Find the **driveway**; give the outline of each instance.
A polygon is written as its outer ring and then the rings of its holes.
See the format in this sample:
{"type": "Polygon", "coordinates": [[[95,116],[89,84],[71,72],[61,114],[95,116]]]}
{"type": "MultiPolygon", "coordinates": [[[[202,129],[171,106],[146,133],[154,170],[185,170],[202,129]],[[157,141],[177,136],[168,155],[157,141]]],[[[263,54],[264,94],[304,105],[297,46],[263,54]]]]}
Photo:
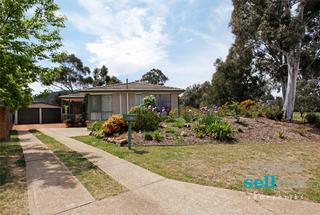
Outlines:
{"type": "Polygon", "coordinates": [[[248,194],[244,192],[230,190],[199,185],[168,179],[112,155],[104,151],[70,138],[71,136],[88,135],[87,129],[78,128],[58,129],[55,128],[51,129],[39,129],[44,133],[56,139],[70,148],[82,154],[101,169],[130,190],[117,196],[94,202],[67,211],[62,214],[164,214],[309,214],[320,214],[320,204],[304,201],[296,201],[284,199],[273,198],[269,196],[259,195],[259,199],[254,199],[252,194],[248,194]]]}
{"type": "Polygon", "coordinates": [[[31,124],[19,125],[15,125],[13,126],[13,130],[22,131],[27,131],[33,129],[50,128],[66,128],[66,125],[63,123],[53,123],[51,124],[31,124]]]}

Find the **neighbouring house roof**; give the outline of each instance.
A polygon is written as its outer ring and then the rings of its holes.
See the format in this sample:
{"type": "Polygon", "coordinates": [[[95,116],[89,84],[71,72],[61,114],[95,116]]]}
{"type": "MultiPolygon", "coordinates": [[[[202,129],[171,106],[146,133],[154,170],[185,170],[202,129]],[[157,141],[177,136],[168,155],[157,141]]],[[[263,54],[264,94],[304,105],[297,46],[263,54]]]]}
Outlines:
{"type": "Polygon", "coordinates": [[[34,103],[30,105],[29,104],[28,108],[61,108],[60,106],[54,105],[43,103],[34,103]]]}
{"type": "Polygon", "coordinates": [[[86,93],[74,93],[72,94],[63,95],[59,96],[59,97],[64,100],[73,99],[83,99],[85,97],[86,93]]]}
{"type": "Polygon", "coordinates": [[[184,92],[184,90],[180,88],[164,86],[165,85],[160,85],[150,84],[146,82],[131,82],[127,84],[126,83],[114,84],[109,85],[100,87],[95,87],[82,90],[80,91],[83,92],[87,93],[96,92],[175,92],[180,93],[184,92]]]}

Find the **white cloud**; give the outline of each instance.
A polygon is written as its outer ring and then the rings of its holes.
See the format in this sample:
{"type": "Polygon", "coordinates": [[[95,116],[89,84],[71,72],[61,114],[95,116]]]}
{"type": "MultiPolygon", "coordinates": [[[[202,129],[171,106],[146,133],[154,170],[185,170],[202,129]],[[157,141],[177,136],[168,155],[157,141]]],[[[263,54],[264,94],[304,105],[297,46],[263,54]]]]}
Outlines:
{"type": "Polygon", "coordinates": [[[86,9],[87,14],[69,14],[69,18],[72,24],[78,28],[82,32],[96,36],[98,40],[85,44],[86,49],[92,55],[91,62],[99,65],[106,64],[110,69],[111,73],[118,75],[132,73],[139,69],[148,67],[159,62],[167,57],[166,48],[169,41],[164,29],[166,24],[165,18],[166,10],[165,6],[154,1],[139,0],[134,1],[138,5],[132,5],[133,1],[123,0],[118,1],[115,5],[113,1],[92,0],[90,1],[82,0],[78,0],[79,4],[86,9]]]}

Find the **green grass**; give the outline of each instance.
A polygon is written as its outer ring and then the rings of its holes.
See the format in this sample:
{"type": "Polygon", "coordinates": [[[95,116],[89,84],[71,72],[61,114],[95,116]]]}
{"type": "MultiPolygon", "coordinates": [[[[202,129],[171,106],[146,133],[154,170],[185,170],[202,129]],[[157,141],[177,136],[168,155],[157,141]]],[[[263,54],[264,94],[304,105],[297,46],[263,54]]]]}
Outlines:
{"type": "Polygon", "coordinates": [[[22,150],[16,132],[12,132],[9,140],[0,142],[0,214],[28,214],[27,199],[27,187],[25,173],[25,164],[22,150]]]}
{"type": "Polygon", "coordinates": [[[78,140],[106,151],[114,155],[143,167],[168,178],[189,182],[212,186],[244,191],[243,182],[244,178],[262,178],[266,175],[275,175],[278,186],[275,190],[271,189],[250,189],[245,191],[254,192],[270,195],[278,194],[285,195],[294,194],[303,195],[304,199],[320,202],[320,144],[309,142],[289,142],[281,144],[258,144],[254,143],[238,144],[214,144],[170,147],[134,147],[131,151],[124,147],[119,147],[113,144],[109,144],[101,140],[91,136],[86,136],[82,137],[73,137],[78,140]]]}
{"type": "Polygon", "coordinates": [[[42,142],[47,145],[49,149],[53,151],[57,156],[69,169],[72,173],[86,188],[92,195],[95,199],[99,200],[107,197],[116,195],[128,190],[113,179],[84,157],[81,154],[74,151],[64,145],[53,138],[46,135],[36,130],[31,130],[32,133],[42,142]]]}

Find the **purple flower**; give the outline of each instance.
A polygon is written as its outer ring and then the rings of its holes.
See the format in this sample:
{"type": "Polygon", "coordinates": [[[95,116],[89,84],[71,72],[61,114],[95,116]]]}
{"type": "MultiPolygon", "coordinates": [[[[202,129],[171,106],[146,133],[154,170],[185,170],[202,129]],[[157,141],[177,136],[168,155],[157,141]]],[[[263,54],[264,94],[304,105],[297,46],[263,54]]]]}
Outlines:
{"type": "Polygon", "coordinates": [[[202,113],[207,113],[209,111],[207,107],[201,107],[200,110],[202,113]]]}
{"type": "Polygon", "coordinates": [[[218,113],[218,105],[214,104],[213,107],[213,109],[214,113],[218,113]]]}
{"type": "Polygon", "coordinates": [[[166,108],[164,107],[163,106],[161,111],[162,113],[166,112],[166,108]]]}

